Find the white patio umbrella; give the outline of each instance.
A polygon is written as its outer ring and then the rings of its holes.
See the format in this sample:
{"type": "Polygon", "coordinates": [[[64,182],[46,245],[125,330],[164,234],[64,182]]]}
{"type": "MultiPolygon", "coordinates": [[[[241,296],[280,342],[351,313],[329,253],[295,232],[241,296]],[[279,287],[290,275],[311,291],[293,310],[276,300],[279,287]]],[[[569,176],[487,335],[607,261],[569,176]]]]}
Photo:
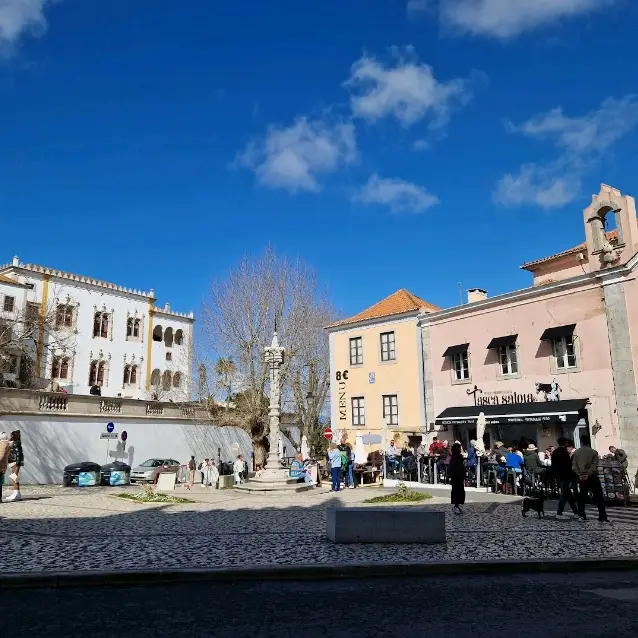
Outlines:
{"type": "Polygon", "coordinates": [[[476,445],[478,450],[482,453],[484,449],[483,437],[485,433],[486,423],[486,418],[484,412],[480,412],[477,419],[477,441],[476,445]]]}
{"type": "Polygon", "coordinates": [[[355,459],[355,464],[362,465],[367,462],[367,453],[364,444],[362,435],[357,434],[355,441],[354,451],[355,459]]]}
{"type": "Polygon", "coordinates": [[[304,435],[303,437],[302,435],[301,447],[301,451],[302,459],[303,461],[307,460],[310,456],[309,451],[308,441],[306,435],[304,435]]]}

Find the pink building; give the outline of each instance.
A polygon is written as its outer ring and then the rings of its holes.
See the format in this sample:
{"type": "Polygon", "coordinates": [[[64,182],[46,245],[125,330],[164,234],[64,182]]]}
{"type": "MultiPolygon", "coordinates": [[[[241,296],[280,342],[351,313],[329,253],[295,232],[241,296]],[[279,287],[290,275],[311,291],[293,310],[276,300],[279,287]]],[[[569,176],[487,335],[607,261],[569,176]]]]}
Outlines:
{"type": "Polygon", "coordinates": [[[499,439],[511,444],[522,438],[535,439],[540,447],[552,443],[562,435],[578,440],[581,434],[590,432],[600,453],[606,453],[611,444],[626,450],[634,475],[638,463],[638,394],[635,371],[638,358],[638,283],[635,279],[638,261],[638,229],[634,199],[604,184],[584,212],[585,243],[558,254],[522,266],[534,275],[533,287],[489,298],[483,290],[471,290],[466,305],[422,314],[420,320],[424,366],[424,389],[428,432],[446,439],[461,439],[465,444],[476,435],[477,418],[482,411],[486,418],[485,444],[499,439]]]}
{"type": "Polygon", "coordinates": [[[490,298],[484,290],[470,290],[467,304],[443,310],[402,289],[357,315],[328,327],[330,337],[332,422],[341,432],[376,434],[413,444],[424,435],[467,442],[477,436],[477,419],[482,411],[486,419],[485,444],[499,439],[511,444],[523,438],[536,440],[539,447],[554,443],[560,435],[578,440],[581,434],[590,433],[599,452],[605,455],[612,444],[628,452],[632,477],[638,467],[638,391],[636,381],[638,352],[638,228],[634,199],[604,184],[584,212],[585,243],[560,253],[522,266],[534,275],[531,287],[490,298]]]}

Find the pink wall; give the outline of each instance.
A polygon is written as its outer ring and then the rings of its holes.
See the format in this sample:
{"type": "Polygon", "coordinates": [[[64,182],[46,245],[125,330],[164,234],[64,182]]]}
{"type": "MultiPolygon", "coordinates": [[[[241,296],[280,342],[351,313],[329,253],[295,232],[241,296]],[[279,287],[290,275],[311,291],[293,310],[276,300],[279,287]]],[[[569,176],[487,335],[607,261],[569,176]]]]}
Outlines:
{"type": "MultiPolygon", "coordinates": [[[[602,428],[596,438],[596,446],[600,449],[618,442],[618,434],[607,328],[602,289],[590,286],[569,292],[549,293],[541,298],[500,304],[492,309],[467,309],[463,313],[448,319],[434,320],[430,325],[435,417],[448,407],[473,405],[473,398],[465,392],[476,385],[486,393],[497,391],[509,391],[522,394],[535,394],[535,382],[550,383],[555,377],[562,389],[561,399],[589,398],[592,403],[589,415],[591,426],[597,419],[602,428]],[[565,373],[553,372],[550,344],[539,339],[545,328],[577,323],[575,332],[581,371],[565,373]],[[492,338],[518,333],[518,357],[520,378],[498,379],[498,356],[496,351],[486,349],[492,338]],[[446,347],[469,342],[471,382],[453,385],[449,357],[442,357],[446,347]]],[[[638,301],[634,309],[638,318],[638,301]]],[[[543,395],[538,395],[537,400],[543,400],[543,395]]]]}
{"type": "MultiPolygon", "coordinates": [[[[627,317],[631,341],[632,353],[632,357],[633,361],[638,363],[638,281],[633,274],[632,278],[627,280],[625,284],[625,298],[627,309],[627,317]]],[[[634,364],[634,373],[636,377],[637,387],[638,385],[638,367],[634,364]]]]}
{"type": "Polygon", "coordinates": [[[564,280],[581,275],[585,272],[589,272],[587,253],[587,249],[583,248],[582,253],[584,258],[581,262],[578,258],[578,253],[569,256],[559,260],[553,260],[536,266],[533,273],[535,286],[542,285],[555,281],[559,281],[564,280]]]}

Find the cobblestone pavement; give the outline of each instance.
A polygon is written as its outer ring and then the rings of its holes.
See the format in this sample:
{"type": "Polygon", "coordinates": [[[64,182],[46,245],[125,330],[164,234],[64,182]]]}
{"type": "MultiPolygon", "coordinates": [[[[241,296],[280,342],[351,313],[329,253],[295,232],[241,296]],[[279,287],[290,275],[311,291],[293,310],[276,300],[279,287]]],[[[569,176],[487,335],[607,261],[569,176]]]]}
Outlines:
{"type": "Polygon", "coordinates": [[[555,505],[548,502],[546,519],[522,518],[520,504],[503,501],[467,503],[464,516],[453,516],[447,499],[436,498],[424,505],[413,505],[447,512],[447,545],[333,545],[325,537],[325,508],[355,504],[382,492],[376,488],[345,491],[335,496],[322,489],[283,498],[242,495],[233,491],[197,492],[190,494],[197,502],[182,505],[140,504],[111,497],[117,488],[64,488],[49,486],[24,488],[24,502],[0,504],[0,573],[76,570],[248,566],[283,564],[406,562],[434,560],[535,559],[638,556],[638,508],[610,510],[611,527],[599,525],[594,515],[584,524],[570,517],[560,521],[553,513],[555,505]]]}

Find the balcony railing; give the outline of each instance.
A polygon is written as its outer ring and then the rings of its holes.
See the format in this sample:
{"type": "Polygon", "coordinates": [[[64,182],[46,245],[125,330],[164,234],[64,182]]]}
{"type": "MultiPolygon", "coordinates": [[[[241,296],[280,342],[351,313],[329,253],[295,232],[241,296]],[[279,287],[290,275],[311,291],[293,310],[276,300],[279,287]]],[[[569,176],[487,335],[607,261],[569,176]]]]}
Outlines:
{"type": "Polygon", "coordinates": [[[146,420],[159,419],[187,420],[198,419],[203,423],[210,420],[207,411],[195,405],[171,402],[151,401],[114,397],[100,397],[89,395],[66,394],[35,390],[0,388],[0,414],[21,414],[62,413],[75,416],[100,417],[100,415],[116,415],[120,417],[146,420]]]}
{"type": "Polygon", "coordinates": [[[113,413],[122,414],[122,402],[118,400],[108,399],[103,399],[100,403],[100,412],[105,413],[113,413]]]}
{"type": "Polygon", "coordinates": [[[67,411],[68,405],[68,399],[67,395],[55,394],[45,394],[37,393],[40,394],[39,401],[39,410],[45,412],[56,412],[67,411]]]}

